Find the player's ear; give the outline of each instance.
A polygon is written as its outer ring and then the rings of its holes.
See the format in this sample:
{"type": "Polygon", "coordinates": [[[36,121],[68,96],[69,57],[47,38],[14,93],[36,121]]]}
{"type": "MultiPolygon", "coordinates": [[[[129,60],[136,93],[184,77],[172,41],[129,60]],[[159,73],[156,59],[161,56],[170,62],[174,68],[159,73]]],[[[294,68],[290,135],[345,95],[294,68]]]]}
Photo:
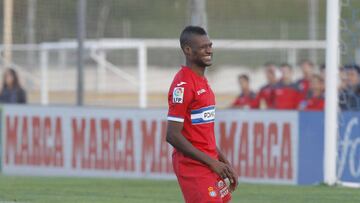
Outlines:
{"type": "Polygon", "coordinates": [[[191,47],[188,45],[184,45],[183,47],[183,51],[185,55],[190,55],[192,51],[191,47]]]}

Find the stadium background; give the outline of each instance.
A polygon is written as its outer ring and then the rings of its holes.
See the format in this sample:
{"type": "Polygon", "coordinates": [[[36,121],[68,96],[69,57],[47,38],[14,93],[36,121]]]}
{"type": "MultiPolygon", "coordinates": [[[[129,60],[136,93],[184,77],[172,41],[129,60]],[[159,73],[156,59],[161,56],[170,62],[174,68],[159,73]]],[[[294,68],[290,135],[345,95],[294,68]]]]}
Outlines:
{"type": "MultiPolygon", "coordinates": [[[[245,40],[268,40],[275,42],[279,40],[325,40],[325,0],[319,0],[312,4],[308,1],[290,1],[278,0],[270,1],[229,1],[223,2],[208,0],[206,4],[207,28],[212,39],[245,40]],[[311,12],[313,5],[315,10],[311,12]]],[[[86,27],[86,38],[93,40],[108,38],[172,39],[177,40],[180,30],[191,21],[191,1],[168,1],[164,0],[144,1],[119,1],[113,0],[103,1],[89,0],[87,4],[86,27]]],[[[313,59],[317,65],[324,63],[324,49],[297,49],[295,58],[291,58],[293,49],[254,49],[250,47],[243,49],[222,49],[216,50],[213,68],[209,70],[208,76],[218,95],[218,106],[223,107],[229,106],[230,101],[237,95],[238,89],[234,88],[237,84],[235,75],[241,72],[247,72],[254,75],[252,81],[254,89],[258,89],[262,84],[264,77],[259,67],[270,60],[276,63],[288,62],[295,67],[301,59],[313,59]],[[225,82],[222,78],[229,78],[225,82]]],[[[13,34],[13,43],[18,44],[68,41],[76,39],[77,26],[76,21],[76,1],[49,1],[35,0],[33,1],[14,1],[13,34]],[[35,13],[31,19],[31,12],[35,13]]],[[[85,65],[85,86],[88,90],[85,94],[86,104],[92,105],[133,106],[136,95],[137,88],[120,76],[114,77],[112,72],[107,70],[108,79],[101,92],[97,84],[96,64],[87,51],[85,65]]],[[[173,75],[178,67],[184,61],[181,52],[175,48],[155,48],[148,49],[148,79],[149,105],[155,107],[166,107],[164,93],[170,81],[169,75],[173,75]],[[157,81],[156,77],[165,78],[161,81],[157,81]]],[[[71,104],[75,102],[76,74],[76,49],[62,51],[60,44],[59,48],[49,52],[49,79],[50,103],[64,103],[71,104]],[[69,80],[64,84],[59,75],[65,77],[69,80]],[[62,58],[65,54],[66,63],[62,58]]],[[[13,62],[21,68],[22,72],[28,72],[33,76],[40,76],[40,61],[39,50],[29,52],[21,48],[13,53],[13,62]]],[[[136,76],[136,50],[124,50],[106,50],[107,61],[136,76]]],[[[39,91],[40,85],[31,77],[25,77],[31,103],[40,103],[39,91]]]]}
{"type": "MultiPolygon", "coordinates": [[[[141,154],[147,149],[151,157],[162,153],[163,117],[167,105],[166,94],[173,75],[184,61],[181,51],[175,47],[147,47],[147,108],[146,112],[138,109],[138,53],[133,49],[104,49],[98,56],[105,53],[108,64],[103,70],[91,49],[85,48],[84,75],[84,107],[76,107],[76,75],[77,67],[76,48],[64,48],[68,42],[75,43],[77,34],[77,1],[67,0],[14,0],[12,44],[12,66],[18,71],[29,98],[28,106],[3,105],[1,113],[2,145],[2,171],[5,175],[0,175],[0,201],[46,202],[50,201],[147,202],[181,202],[181,194],[175,182],[170,180],[154,181],[154,179],[172,179],[171,173],[165,169],[166,158],[158,160],[141,154]],[[98,140],[104,139],[103,120],[134,123],[135,170],[105,171],[94,168],[70,167],[74,132],[74,122],[80,122],[85,119],[85,147],[89,146],[94,131],[98,140]],[[33,151],[35,144],[31,141],[29,151],[23,150],[24,134],[31,140],[38,135],[43,139],[50,137],[48,147],[62,146],[64,150],[64,167],[56,168],[58,157],[52,161],[48,168],[44,157],[33,151]],[[42,96],[43,84],[41,53],[43,45],[50,42],[54,48],[48,51],[47,65],[48,107],[37,105],[44,103],[42,96]],[[58,118],[61,120],[63,145],[56,145],[58,118]],[[52,176],[90,176],[98,179],[80,178],[53,178],[52,176]],[[154,136],[149,148],[144,147],[146,136],[154,136]],[[23,154],[43,160],[38,163],[26,160],[23,154]],[[118,177],[117,181],[98,177],[118,177]],[[147,160],[143,169],[141,159],[147,160]],[[161,165],[152,169],[154,162],[161,165]],[[41,134],[33,133],[40,129],[41,134]],[[15,128],[15,119],[19,123],[15,128]],[[50,189],[43,184],[51,185],[50,189]],[[7,155],[11,161],[6,161],[7,155]],[[98,185],[94,188],[88,185],[98,185]],[[28,175],[36,177],[22,177],[28,175]]],[[[317,67],[325,62],[326,0],[229,0],[225,1],[207,0],[205,9],[208,31],[212,40],[232,40],[223,42],[221,49],[214,49],[214,67],[208,70],[207,75],[217,95],[217,103],[220,108],[217,126],[217,139],[230,158],[237,159],[242,136],[239,129],[248,129],[250,167],[254,169],[251,175],[242,174],[239,179],[250,184],[242,184],[234,197],[234,202],[358,202],[360,198],[357,191],[346,188],[318,186],[280,186],[285,185],[317,185],[323,182],[324,113],[319,112],[230,110],[226,109],[238,94],[237,77],[239,73],[250,73],[252,89],[256,90],[265,83],[262,64],[269,61],[279,64],[288,61],[295,69],[295,79],[300,77],[298,62],[303,59],[311,59],[317,67]],[[271,166],[266,158],[269,153],[285,161],[275,167],[276,175],[261,174],[271,166]],[[275,136],[277,141],[272,147],[261,145],[262,154],[256,154],[257,141],[264,139],[270,143],[275,136]],[[254,49],[252,43],[261,44],[268,41],[272,47],[254,49]],[[232,43],[240,43],[243,48],[231,49],[232,43]],[[282,42],[287,48],[275,48],[282,42]],[[295,48],[300,45],[306,48],[295,48]]],[[[197,12],[192,12],[195,1],[137,0],[87,0],[86,13],[86,38],[89,43],[103,41],[114,42],[136,40],[153,40],[154,44],[166,43],[170,40],[177,40],[180,32],[197,12]]],[[[343,181],[360,182],[358,123],[359,112],[349,112],[341,114],[339,150],[341,173],[338,178],[343,181]]],[[[356,53],[359,41],[358,13],[360,2],[353,0],[341,1],[342,10],[341,23],[341,64],[356,62],[356,53]]],[[[0,27],[4,26],[4,9],[0,9],[0,27]]],[[[4,8],[4,1],[0,1],[0,8],[4,8]]],[[[241,170],[237,160],[233,160],[241,170]]],[[[0,32],[1,39],[4,33],[0,32]]]]}

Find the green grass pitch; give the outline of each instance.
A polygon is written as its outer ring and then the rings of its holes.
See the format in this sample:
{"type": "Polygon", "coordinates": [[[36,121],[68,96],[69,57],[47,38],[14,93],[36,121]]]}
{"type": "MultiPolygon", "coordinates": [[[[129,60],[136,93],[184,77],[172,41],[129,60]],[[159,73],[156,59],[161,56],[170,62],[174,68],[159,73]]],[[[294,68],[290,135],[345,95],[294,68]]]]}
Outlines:
{"type": "MultiPolygon", "coordinates": [[[[82,178],[25,177],[5,176],[0,176],[0,202],[49,202],[53,203],[60,202],[74,202],[78,203],[83,202],[94,202],[141,203],[170,203],[183,202],[181,193],[176,181],[135,180],[119,179],[82,178]]],[[[233,193],[233,203],[334,203],[356,203],[360,202],[360,193],[359,189],[355,189],[338,187],[316,186],[289,186],[269,185],[247,184],[241,184],[235,193],[233,193]]]]}

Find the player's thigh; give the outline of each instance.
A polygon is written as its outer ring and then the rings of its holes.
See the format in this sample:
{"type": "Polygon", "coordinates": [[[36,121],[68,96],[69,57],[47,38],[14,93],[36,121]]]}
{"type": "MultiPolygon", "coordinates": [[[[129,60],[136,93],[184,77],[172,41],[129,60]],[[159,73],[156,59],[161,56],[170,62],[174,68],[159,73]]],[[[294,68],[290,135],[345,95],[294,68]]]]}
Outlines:
{"type": "Polygon", "coordinates": [[[224,188],[224,182],[220,183],[220,180],[217,175],[213,173],[210,173],[205,176],[189,176],[191,177],[182,176],[178,177],[179,183],[185,199],[186,203],[219,203],[228,202],[231,198],[228,188],[224,188]]]}

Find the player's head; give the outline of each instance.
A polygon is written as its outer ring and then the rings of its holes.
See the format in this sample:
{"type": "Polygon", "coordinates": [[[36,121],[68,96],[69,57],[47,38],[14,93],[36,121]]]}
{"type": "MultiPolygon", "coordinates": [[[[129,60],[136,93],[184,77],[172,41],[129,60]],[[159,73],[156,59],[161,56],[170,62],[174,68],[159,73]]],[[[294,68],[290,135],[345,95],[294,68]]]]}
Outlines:
{"type": "Polygon", "coordinates": [[[313,73],[314,65],[310,60],[302,60],[299,64],[299,65],[301,68],[303,74],[303,78],[304,77],[311,79],[308,77],[311,77],[313,73]]]}
{"type": "Polygon", "coordinates": [[[268,82],[272,84],[277,82],[277,74],[278,70],[276,64],[271,62],[268,62],[264,64],[266,77],[268,82]]]}
{"type": "Polygon", "coordinates": [[[212,64],[212,43],[209,38],[206,32],[202,27],[196,26],[187,26],[182,32],[180,36],[180,44],[184,54],[186,57],[187,62],[193,63],[201,67],[211,66],[212,64]]]}
{"type": "Polygon", "coordinates": [[[284,63],[280,65],[280,69],[282,74],[282,81],[285,82],[291,82],[292,80],[292,74],[293,74],[292,70],[292,66],[290,64],[284,63]]]}
{"type": "Polygon", "coordinates": [[[19,88],[20,86],[17,74],[15,70],[11,68],[7,68],[4,73],[3,84],[3,88],[19,88]]]}
{"type": "Polygon", "coordinates": [[[241,90],[244,91],[249,90],[250,88],[249,82],[250,82],[249,76],[245,74],[241,74],[238,76],[238,80],[241,90]]]}

